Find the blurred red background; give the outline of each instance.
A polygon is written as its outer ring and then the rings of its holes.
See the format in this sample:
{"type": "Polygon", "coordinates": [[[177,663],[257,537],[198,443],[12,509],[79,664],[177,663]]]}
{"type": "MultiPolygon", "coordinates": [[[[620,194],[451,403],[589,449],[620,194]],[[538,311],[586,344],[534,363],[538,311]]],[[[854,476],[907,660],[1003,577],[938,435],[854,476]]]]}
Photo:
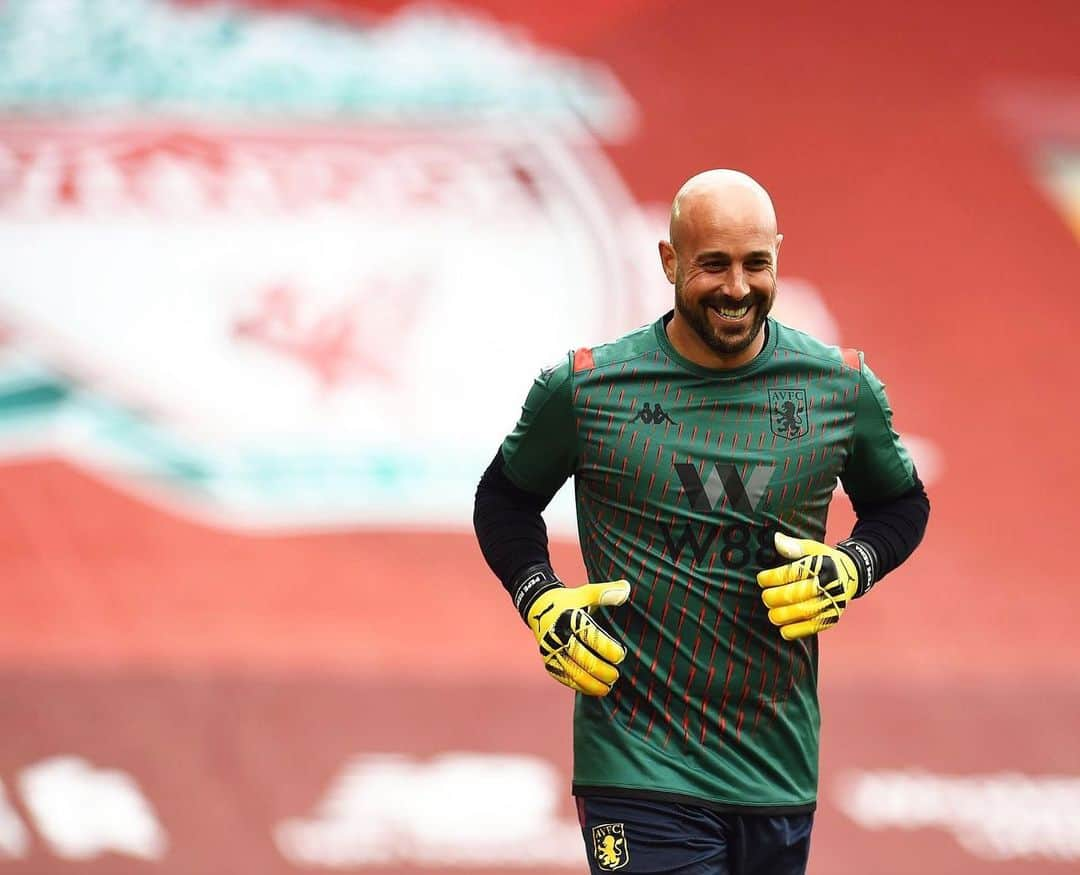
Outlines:
{"type": "MultiPolygon", "coordinates": [[[[780,273],[813,280],[837,320],[844,345],[859,347],[888,387],[898,429],[933,442],[931,527],[920,550],[822,642],[824,737],[822,800],[810,872],[1067,872],[1080,861],[1078,830],[1015,854],[972,851],[938,822],[917,829],[866,829],[845,813],[837,780],[877,770],[954,776],[1080,777],[1080,657],[1062,552],[1078,532],[1074,341],[1080,317],[1076,170],[1080,154],[1080,7],[1071,2],[948,4],[775,3],[768,6],[646,0],[546,5],[476,0],[462,5],[539,46],[599,63],[616,75],[636,108],[630,132],[597,142],[636,203],[661,211],[684,178],[712,166],[737,167],[757,177],[773,194],[785,239],[780,273]]],[[[87,871],[306,871],[274,851],[273,824],[312,810],[348,757],[368,750],[425,758],[449,749],[530,754],[568,775],[570,700],[542,677],[529,638],[476,549],[465,502],[456,524],[412,527],[370,522],[326,532],[241,533],[149,503],[91,470],[44,452],[11,457],[0,470],[0,549],[5,607],[0,612],[0,718],[5,726],[0,768],[16,816],[33,827],[36,816],[15,790],[20,769],[61,752],[133,774],[169,837],[169,850],[155,860],[138,860],[116,848],[78,863],[87,871]]],[[[249,9],[302,11],[349,28],[399,11],[399,2],[276,2],[249,9]]],[[[12,872],[70,871],[45,836],[37,835],[9,859],[12,872]]],[[[557,567],[569,582],[584,576],[577,544],[561,535],[552,546],[557,567]]],[[[670,307],[670,291],[657,268],[645,298],[646,319],[670,307]]],[[[530,304],[506,288],[505,318],[528,320],[530,304]]],[[[840,495],[829,528],[836,538],[846,533],[852,515],[840,495]]],[[[443,872],[439,862],[399,864],[443,872]]],[[[399,871],[392,858],[370,872],[399,871]]],[[[484,394],[483,372],[470,390],[484,394]]]]}

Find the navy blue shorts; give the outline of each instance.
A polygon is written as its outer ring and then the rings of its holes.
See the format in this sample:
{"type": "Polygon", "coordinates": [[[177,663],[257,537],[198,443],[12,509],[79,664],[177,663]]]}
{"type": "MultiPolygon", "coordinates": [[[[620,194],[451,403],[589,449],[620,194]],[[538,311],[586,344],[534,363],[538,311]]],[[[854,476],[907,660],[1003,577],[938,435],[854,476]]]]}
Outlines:
{"type": "Polygon", "coordinates": [[[689,804],[606,797],[578,797],[577,805],[591,873],[668,873],[672,875],[803,875],[807,867],[813,813],[784,815],[722,813],[689,804]]]}

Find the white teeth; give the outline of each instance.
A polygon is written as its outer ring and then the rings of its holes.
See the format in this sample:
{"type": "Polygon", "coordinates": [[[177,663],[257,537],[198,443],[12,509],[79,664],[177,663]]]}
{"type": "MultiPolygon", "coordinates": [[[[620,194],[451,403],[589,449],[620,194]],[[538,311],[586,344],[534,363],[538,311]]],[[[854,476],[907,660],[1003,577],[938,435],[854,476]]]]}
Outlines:
{"type": "Polygon", "coordinates": [[[737,319],[743,317],[748,311],[751,305],[747,304],[739,308],[716,308],[721,315],[727,318],[737,319]]]}

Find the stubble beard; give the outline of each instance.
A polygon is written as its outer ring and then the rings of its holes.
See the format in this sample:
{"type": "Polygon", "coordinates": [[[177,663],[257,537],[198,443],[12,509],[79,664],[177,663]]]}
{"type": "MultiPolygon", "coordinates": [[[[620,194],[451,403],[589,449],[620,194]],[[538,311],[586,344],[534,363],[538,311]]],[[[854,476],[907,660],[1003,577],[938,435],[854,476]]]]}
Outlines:
{"type": "Polygon", "coordinates": [[[719,305],[725,302],[721,299],[713,299],[703,300],[693,303],[687,300],[681,282],[677,281],[675,285],[675,306],[680,315],[704,343],[714,352],[723,356],[732,356],[743,351],[753,343],[760,333],[772,306],[775,295],[768,295],[755,291],[750,292],[750,302],[753,307],[753,319],[748,330],[742,333],[733,335],[722,333],[716,329],[707,312],[710,303],[719,305]]]}

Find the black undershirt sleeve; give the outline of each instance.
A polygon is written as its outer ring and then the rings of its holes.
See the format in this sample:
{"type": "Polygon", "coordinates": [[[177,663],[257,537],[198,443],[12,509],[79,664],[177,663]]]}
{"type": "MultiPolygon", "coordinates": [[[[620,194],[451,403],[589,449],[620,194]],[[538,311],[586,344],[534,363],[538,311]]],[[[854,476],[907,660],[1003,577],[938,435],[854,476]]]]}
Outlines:
{"type": "MultiPolygon", "coordinates": [[[[873,550],[874,560],[873,584],[906,560],[920,543],[926,530],[930,509],[929,499],[922,482],[915,472],[913,487],[896,497],[883,502],[852,502],[857,519],[847,543],[854,541],[867,545],[873,550]]],[[[869,590],[869,586],[859,591],[858,596],[869,590]]]]}
{"type": "Polygon", "coordinates": [[[475,532],[483,555],[489,566],[512,597],[516,597],[519,579],[523,572],[540,566],[550,569],[547,529],[541,514],[555,494],[544,496],[526,491],[515,485],[505,474],[502,454],[499,450],[481,478],[476,491],[473,518],[475,532]]]}

